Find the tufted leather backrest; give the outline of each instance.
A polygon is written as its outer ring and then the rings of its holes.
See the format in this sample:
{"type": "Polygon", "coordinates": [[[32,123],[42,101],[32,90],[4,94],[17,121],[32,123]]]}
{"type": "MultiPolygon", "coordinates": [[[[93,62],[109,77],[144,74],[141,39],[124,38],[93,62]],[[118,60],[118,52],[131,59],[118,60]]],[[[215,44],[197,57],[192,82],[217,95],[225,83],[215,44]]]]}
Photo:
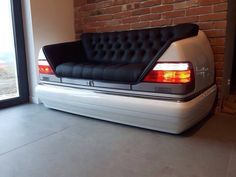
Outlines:
{"type": "Polygon", "coordinates": [[[198,34],[198,26],[194,24],[182,24],[177,26],[158,28],[153,28],[149,29],[128,31],[118,32],[92,33],[82,34],[81,38],[83,46],[84,47],[87,59],[90,61],[101,63],[124,64],[128,64],[132,63],[134,64],[143,63],[147,64],[156,57],[159,51],[161,50],[163,51],[167,49],[172,42],[182,39],[194,36],[198,34]]]}

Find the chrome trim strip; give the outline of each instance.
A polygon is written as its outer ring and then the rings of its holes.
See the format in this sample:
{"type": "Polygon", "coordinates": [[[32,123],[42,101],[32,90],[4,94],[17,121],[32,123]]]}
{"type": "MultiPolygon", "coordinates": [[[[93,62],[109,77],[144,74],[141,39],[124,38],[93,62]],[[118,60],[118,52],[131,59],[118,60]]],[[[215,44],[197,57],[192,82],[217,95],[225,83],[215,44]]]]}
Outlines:
{"type": "MultiPolygon", "coordinates": [[[[137,97],[141,98],[154,99],[165,100],[178,102],[185,101],[187,97],[188,98],[192,97],[193,93],[186,95],[182,95],[164,94],[159,93],[143,92],[129,90],[125,90],[111,89],[94,87],[77,85],[68,84],[60,83],[56,83],[41,81],[40,83],[41,85],[45,84],[59,86],[74,88],[80,89],[84,89],[93,91],[97,93],[110,94],[122,96],[137,97]]],[[[196,95],[200,95],[198,94],[193,94],[196,95]]]]}
{"type": "Polygon", "coordinates": [[[103,88],[118,89],[127,90],[131,90],[131,85],[127,84],[108,83],[96,81],[83,79],[76,79],[66,78],[62,78],[62,83],[69,84],[77,85],[82,86],[96,87],[103,88]]]}
{"type": "Polygon", "coordinates": [[[61,78],[57,77],[54,75],[43,74],[39,74],[39,77],[40,81],[55,82],[61,83],[61,78]]]}
{"type": "Polygon", "coordinates": [[[89,85],[89,81],[88,80],[76,79],[67,78],[63,78],[62,77],[61,82],[67,84],[79,85],[88,86],[89,85]]]}

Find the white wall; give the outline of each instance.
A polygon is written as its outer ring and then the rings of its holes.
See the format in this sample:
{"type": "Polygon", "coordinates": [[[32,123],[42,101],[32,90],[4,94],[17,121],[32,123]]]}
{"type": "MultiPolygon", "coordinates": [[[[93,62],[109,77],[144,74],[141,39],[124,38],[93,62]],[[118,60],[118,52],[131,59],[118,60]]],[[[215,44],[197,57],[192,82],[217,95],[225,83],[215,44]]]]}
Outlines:
{"type": "Polygon", "coordinates": [[[74,21],[74,9],[73,0],[22,0],[23,16],[25,31],[26,54],[27,56],[28,70],[30,90],[30,95],[31,101],[37,103],[38,101],[37,96],[35,93],[35,88],[38,82],[37,59],[40,48],[45,45],[50,44],[68,41],[75,40],[74,21]]]}

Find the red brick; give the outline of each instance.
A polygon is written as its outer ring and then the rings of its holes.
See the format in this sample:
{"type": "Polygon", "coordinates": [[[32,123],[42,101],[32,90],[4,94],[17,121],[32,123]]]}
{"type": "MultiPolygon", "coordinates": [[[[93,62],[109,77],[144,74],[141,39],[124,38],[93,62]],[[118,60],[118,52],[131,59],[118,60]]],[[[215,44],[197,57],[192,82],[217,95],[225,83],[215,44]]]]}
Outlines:
{"type": "Polygon", "coordinates": [[[216,21],[214,22],[213,23],[213,28],[218,29],[226,29],[227,23],[227,21],[216,21]]]}
{"type": "Polygon", "coordinates": [[[124,23],[135,23],[140,21],[140,18],[137,16],[133,17],[124,18],[122,21],[124,23]]]}
{"type": "Polygon", "coordinates": [[[174,11],[163,13],[163,18],[170,18],[179,17],[183,17],[185,14],[185,10],[177,10],[179,11],[174,11]]]}
{"type": "Polygon", "coordinates": [[[222,77],[218,77],[216,78],[216,82],[218,85],[222,85],[223,81],[223,78],[222,77]]]}
{"type": "Polygon", "coordinates": [[[220,3],[222,4],[218,4],[214,5],[214,9],[213,7],[214,11],[214,12],[218,12],[227,11],[228,5],[227,3],[220,3]]]}
{"type": "Polygon", "coordinates": [[[216,77],[223,77],[223,70],[216,70],[216,77]]]}
{"type": "Polygon", "coordinates": [[[164,4],[168,4],[176,2],[182,2],[186,0],[163,0],[162,3],[164,4]]]}
{"type": "Polygon", "coordinates": [[[132,15],[136,16],[137,15],[142,15],[150,13],[150,8],[145,8],[141,9],[138,9],[133,11],[132,14],[132,15]]]}
{"type": "Polygon", "coordinates": [[[212,46],[212,47],[214,54],[224,54],[225,47],[223,46],[212,46]]]}
{"type": "Polygon", "coordinates": [[[148,15],[140,16],[140,21],[148,21],[157,20],[161,18],[161,14],[146,14],[148,15]]]}
{"type": "Polygon", "coordinates": [[[223,70],[224,68],[224,62],[215,62],[215,66],[216,70],[223,70]]]}
{"type": "Polygon", "coordinates": [[[140,3],[140,7],[149,7],[159,5],[161,4],[161,0],[147,0],[149,1],[145,1],[140,3]]]}
{"type": "Polygon", "coordinates": [[[116,6],[112,7],[106,8],[102,10],[103,12],[103,14],[114,14],[120,12],[121,12],[121,6],[116,6]]]}
{"type": "Polygon", "coordinates": [[[85,29],[87,33],[97,32],[96,28],[87,28],[85,29]]]}
{"type": "MultiPolygon", "coordinates": [[[[121,5],[129,3],[129,0],[115,0],[111,3],[113,3],[113,5],[121,5]]],[[[110,2],[112,1],[107,1],[110,2]]]]}
{"type": "Polygon", "coordinates": [[[225,44],[225,38],[223,37],[219,37],[221,38],[211,38],[209,39],[212,46],[224,46],[225,44]]]}
{"type": "Polygon", "coordinates": [[[199,21],[201,22],[210,21],[225,20],[227,15],[226,12],[222,12],[224,13],[219,13],[211,14],[203,15],[199,17],[199,21]]]}
{"type": "Polygon", "coordinates": [[[151,13],[159,13],[173,10],[173,5],[163,5],[161,6],[152,7],[151,9],[151,13]]]}
{"type": "Polygon", "coordinates": [[[185,1],[172,4],[174,5],[174,8],[175,10],[180,9],[186,9],[194,7],[198,7],[198,2],[195,0],[187,0],[189,1],[185,1]]]}
{"type": "Polygon", "coordinates": [[[187,9],[186,14],[187,15],[198,15],[207,14],[212,12],[212,7],[210,6],[206,6],[202,7],[198,7],[187,9]]]}
{"type": "Polygon", "coordinates": [[[123,19],[129,17],[131,14],[131,12],[127,11],[123,12],[121,12],[119,13],[113,14],[113,19],[123,19]]]}
{"type": "Polygon", "coordinates": [[[188,23],[194,23],[198,21],[198,16],[190,16],[188,17],[181,17],[173,19],[173,23],[175,24],[188,23]]]}
{"type": "Polygon", "coordinates": [[[151,23],[151,27],[157,27],[171,25],[172,22],[171,19],[162,19],[164,20],[160,20],[152,21],[151,23]]]}
{"type": "Polygon", "coordinates": [[[133,4],[128,4],[123,6],[126,7],[127,10],[131,10],[138,9],[140,5],[139,3],[131,3],[133,4]]]}
{"type": "MultiPolygon", "coordinates": [[[[105,21],[93,21],[95,22],[88,23],[86,24],[86,28],[93,28],[97,26],[104,26],[108,23],[105,21]]],[[[110,22],[112,22],[111,20],[110,22]]]]}
{"type": "Polygon", "coordinates": [[[97,3],[96,5],[96,9],[100,9],[112,6],[112,2],[110,1],[104,1],[100,3],[97,3]]]}
{"type": "Polygon", "coordinates": [[[99,16],[94,16],[90,17],[85,21],[90,20],[87,22],[91,21],[89,22],[94,21],[101,21],[112,20],[112,16],[110,15],[101,15],[99,16]]]}
{"type": "Polygon", "coordinates": [[[211,29],[213,30],[205,30],[205,32],[209,38],[212,37],[225,37],[226,33],[226,30],[224,29],[220,30],[216,29],[211,29]]]}
{"type": "Polygon", "coordinates": [[[87,2],[87,0],[74,0],[74,5],[75,7],[85,5],[87,2]]]}
{"type": "Polygon", "coordinates": [[[84,18],[84,17],[88,17],[90,12],[88,11],[83,11],[78,8],[76,9],[79,11],[75,12],[75,17],[84,18]]]}
{"type": "Polygon", "coordinates": [[[130,24],[125,24],[127,25],[122,25],[114,26],[114,31],[120,31],[125,30],[129,30],[131,26],[130,24]]]}
{"type": "Polygon", "coordinates": [[[81,6],[80,10],[85,11],[95,10],[96,8],[96,4],[87,4],[83,6],[81,6]]]}
{"type": "Polygon", "coordinates": [[[214,57],[216,62],[219,62],[224,61],[224,54],[215,54],[214,57]]]}
{"type": "Polygon", "coordinates": [[[88,5],[89,4],[101,2],[106,0],[87,0],[88,5]]]}
{"type": "Polygon", "coordinates": [[[101,32],[112,31],[116,31],[129,30],[130,28],[130,24],[125,24],[127,25],[121,25],[107,26],[97,28],[97,32],[101,32]]]}
{"type": "Polygon", "coordinates": [[[201,30],[206,30],[213,29],[213,22],[202,22],[197,24],[199,25],[199,26],[201,30]]]}
{"type": "Polygon", "coordinates": [[[199,1],[199,5],[201,6],[208,5],[212,5],[224,2],[228,1],[226,0],[197,0],[199,1]]]}
{"type": "Polygon", "coordinates": [[[139,22],[141,23],[137,23],[131,24],[131,29],[140,29],[150,27],[150,22],[139,22]]]}
{"type": "Polygon", "coordinates": [[[225,21],[210,21],[206,22],[202,22],[198,23],[200,27],[200,29],[204,30],[215,29],[226,29],[227,22],[225,21]]]}

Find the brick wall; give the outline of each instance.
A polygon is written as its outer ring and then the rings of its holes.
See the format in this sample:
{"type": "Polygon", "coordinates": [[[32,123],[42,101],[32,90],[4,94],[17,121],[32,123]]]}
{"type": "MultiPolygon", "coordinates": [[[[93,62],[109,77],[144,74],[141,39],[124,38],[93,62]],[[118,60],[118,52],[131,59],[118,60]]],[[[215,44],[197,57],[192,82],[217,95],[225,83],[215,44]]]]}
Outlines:
{"type": "Polygon", "coordinates": [[[81,33],[88,32],[102,32],[109,31],[130,30],[134,29],[156,27],[176,24],[190,22],[199,24],[201,29],[204,30],[209,38],[211,44],[214,51],[216,66],[216,80],[220,90],[222,83],[224,60],[224,49],[226,28],[227,4],[227,0],[74,0],[75,8],[75,20],[76,36],[78,40],[81,33]]]}

